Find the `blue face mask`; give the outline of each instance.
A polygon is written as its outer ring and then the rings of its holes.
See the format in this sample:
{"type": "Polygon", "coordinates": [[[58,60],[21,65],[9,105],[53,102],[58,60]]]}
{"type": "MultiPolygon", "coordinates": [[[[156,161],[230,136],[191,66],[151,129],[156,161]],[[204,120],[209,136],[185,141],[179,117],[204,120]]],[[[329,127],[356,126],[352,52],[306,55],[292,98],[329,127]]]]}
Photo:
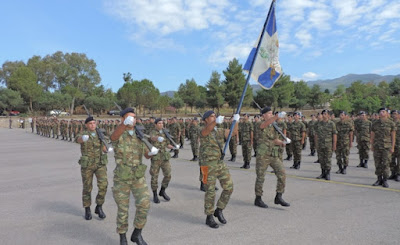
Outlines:
{"type": "Polygon", "coordinates": [[[128,130],[128,133],[132,136],[134,134],[134,130],[128,130]]]}
{"type": "Polygon", "coordinates": [[[91,132],[92,137],[95,137],[96,135],[96,133],[95,132],[91,132]]]}

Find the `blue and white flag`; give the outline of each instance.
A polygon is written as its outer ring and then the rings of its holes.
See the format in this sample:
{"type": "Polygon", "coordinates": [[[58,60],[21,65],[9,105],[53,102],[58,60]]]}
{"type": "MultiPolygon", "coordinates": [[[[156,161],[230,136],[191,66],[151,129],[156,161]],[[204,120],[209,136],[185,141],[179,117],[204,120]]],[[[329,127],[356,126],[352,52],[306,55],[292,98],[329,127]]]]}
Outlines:
{"type": "Polygon", "coordinates": [[[280,77],[282,74],[282,69],[279,62],[279,44],[277,31],[276,27],[275,12],[275,0],[273,0],[265,25],[264,24],[265,28],[251,51],[249,56],[244,66],[243,70],[251,73],[251,77],[261,85],[264,89],[271,89],[275,83],[280,77]],[[251,71],[251,66],[254,59],[254,64],[251,71]],[[258,53],[257,50],[257,45],[259,44],[258,53]],[[260,38],[262,39],[260,43],[260,38]]]}

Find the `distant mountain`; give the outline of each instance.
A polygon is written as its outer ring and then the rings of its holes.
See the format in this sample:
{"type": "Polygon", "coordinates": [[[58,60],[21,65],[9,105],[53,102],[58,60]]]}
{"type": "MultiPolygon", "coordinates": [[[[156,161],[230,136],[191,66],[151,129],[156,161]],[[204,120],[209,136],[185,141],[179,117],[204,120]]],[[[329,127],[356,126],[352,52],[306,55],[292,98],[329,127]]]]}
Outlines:
{"type": "Polygon", "coordinates": [[[347,75],[333,79],[321,80],[311,81],[307,81],[308,86],[311,87],[315,84],[316,84],[320,85],[321,89],[322,90],[329,89],[331,93],[332,92],[335,91],[338,85],[344,85],[346,88],[350,86],[352,82],[358,81],[362,81],[360,82],[366,83],[373,82],[371,83],[377,84],[381,82],[381,81],[385,81],[389,83],[395,78],[400,78],[400,74],[398,75],[391,75],[383,76],[375,74],[349,74],[347,75]]]}
{"type": "Polygon", "coordinates": [[[168,91],[160,93],[161,96],[167,95],[168,97],[173,98],[176,91],[168,91]]]}

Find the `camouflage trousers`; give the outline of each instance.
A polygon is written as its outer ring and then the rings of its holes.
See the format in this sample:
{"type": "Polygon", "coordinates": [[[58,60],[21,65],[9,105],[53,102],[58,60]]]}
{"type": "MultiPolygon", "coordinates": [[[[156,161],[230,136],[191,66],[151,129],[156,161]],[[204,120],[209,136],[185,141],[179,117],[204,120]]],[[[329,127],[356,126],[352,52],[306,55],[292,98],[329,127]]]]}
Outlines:
{"type": "Polygon", "coordinates": [[[152,160],[151,162],[151,166],[149,171],[151,176],[151,189],[155,192],[158,188],[158,180],[160,169],[162,170],[164,176],[162,182],[161,187],[166,188],[167,188],[169,183],[171,179],[171,165],[169,161],[157,160],[152,160]]]}
{"type": "Polygon", "coordinates": [[[215,187],[217,178],[218,179],[223,190],[219,199],[217,203],[217,208],[224,209],[228,203],[231,195],[233,191],[233,182],[228,168],[225,162],[221,161],[216,161],[216,162],[207,166],[201,166],[201,170],[203,178],[203,182],[205,185],[206,192],[205,193],[204,206],[205,214],[210,215],[214,213],[214,206],[216,194],[215,187]]]}
{"type": "Polygon", "coordinates": [[[247,140],[243,140],[242,143],[242,154],[244,162],[247,163],[247,162],[250,163],[251,159],[252,150],[252,146],[251,141],[247,140]]]}
{"type": "Polygon", "coordinates": [[[182,133],[180,136],[180,145],[183,146],[184,144],[185,139],[185,135],[182,133]]]}
{"type": "Polygon", "coordinates": [[[304,140],[304,142],[302,146],[302,148],[305,148],[307,145],[307,135],[304,140]]]}
{"type": "Polygon", "coordinates": [[[310,136],[309,138],[310,148],[311,151],[315,150],[315,143],[314,136],[310,136]]]}
{"type": "Polygon", "coordinates": [[[253,140],[253,149],[256,156],[257,154],[257,148],[258,144],[257,146],[257,141],[255,140],[253,140]]]}
{"type": "Polygon", "coordinates": [[[142,229],[145,225],[147,220],[147,216],[150,206],[150,196],[146,182],[145,176],[139,179],[125,180],[123,181],[116,177],[114,177],[113,196],[118,208],[117,217],[117,227],[116,231],[120,234],[126,233],[128,229],[128,219],[129,207],[130,195],[131,191],[135,200],[136,211],[134,221],[134,228],[142,229]]]}
{"type": "Polygon", "coordinates": [[[392,173],[396,174],[400,174],[400,146],[397,145],[396,144],[394,153],[392,155],[392,159],[390,165],[390,169],[392,173]]]}
{"type": "Polygon", "coordinates": [[[301,161],[301,157],[302,147],[301,140],[294,140],[291,142],[293,154],[293,158],[294,162],[301,161]]]}
{"type": "Polygon", "coordinates": [[[271,166],[274,171],[277,178],[277,182],[276,191],[278,193],[284,193],[285,187],[286,178],[285,169],[280,156],[275,157],[271,156],[264,156],[266,155],[261,156],[257,155],[256,162],[256,173],[255,192],[256,196],[262,196],[263,194],[263,187],[265,179],[265,174],[267,170],[268,166],[271,166]]]}
{"type": "Polygon", "coordinates": [[[360,160],[367,160],[369,159],[370,143],[367,141],[359,141],[357,147],[359,152],[359,156],[360,160]]]}
{"type": "Polygon", "coordinates": [[[391,156],[390,149],[374,149],[373,155],[375,164],[375,169],[376,167],[375,173],[378,177],[381,176],[382,176],[387,179],[389,176],[389,164],[391,160],[391,156]]]}
{"type": "Polygon", "coordinates": [[[82,197],[83,207],[91,207],[91,193],[93,186],[93,175],[96,175],[98,189],[98,193],[96,197],[96,204],[101,205],[104,203],[107,190],[108,183],[107,176],[107,169],[106,165],[100,166],[96,164],[92,164],[87,167],[81,169],[81,173],[83,186],[82,197]]]}
{"type": "Polygon", "coordinates": [[[293,151],[293,143],[289,143],[291,144],[287,144],[286,147],[286,154],[289,155],[287,156],[292,155],[293,151]]]}
{"type": "Polygon", "coordinates": [[[318,157],[321,167],[322,170],[331,170],[331,166],[332,150],[332,146],[330,145],[327,147],[319,147],[318,150],[318,157]]]}
{"type": "Polygon", "coordinates": [[[237,149],[238,141],[236,136],[235,136],[233,137],[232,137],[229,143],[229,148],[231,155],[232,155],[236,156],[237,154],[237,149]]]}
{"type": "Polygon", "coordinates": [[[345,146],[341,147],[343,146],[337,147],[337,148],[335,152],[336,154],[336,158],[338,166],[340,165],[345,166],[347,167],[349,162],[349,156],[350,152],[349,148],[349,144],[348,142],[347,147],[345,146]]]}
{"type": "Polygon", "coordinates": [[[191,140],[191,148],[193,156],[200,156],[198,155],[199,149],[199,145],[197,141],[193,140],[191,140]]]}

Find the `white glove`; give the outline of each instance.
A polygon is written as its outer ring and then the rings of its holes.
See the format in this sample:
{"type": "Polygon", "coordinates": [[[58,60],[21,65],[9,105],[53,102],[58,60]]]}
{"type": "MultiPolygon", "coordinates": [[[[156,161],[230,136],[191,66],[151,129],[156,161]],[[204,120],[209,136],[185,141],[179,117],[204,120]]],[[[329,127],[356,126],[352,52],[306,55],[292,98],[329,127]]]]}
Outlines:
{"type": "Polygon", "coordinates": [[[108,152],[113,152],[113,147],[109,147],[108,150],[108,152]]]}
{"type": "Polygon", "coordinates": [[[124,125],[129,125],[133,126],[134,122],[135,122],[135,118],[131,116],[128,116],[124,121],[124,125]]]}
{"type": "Polygon", "coordinates": [[[154,147],[153,146],[151,150],[148,154],[149,156],[153,156],[157,154],[159,150],[158,148],[154,147]]]}
{"type": "Polygon", "coordinates": [[[157,138],[158,142],[163,142],[164,141],[164,137],[159,137],[157,138]]]}
{"type": "Polygon", "coordinates": [[[82,137],[81,137],[83,142],[84,142],[88,141],[89,137],[89,135],[82,135],[82,137]]]}
{"type": "Polygon", "coordinates": [[[178,150],[180,147],[179,143],[178,145],[175,145],[174,150],[178,150]]]}
{"type": "Polygon", "coordinates": [[[284,118],[285,117],[287,113],[283,111],[281,112],[279,112],[278,115],[279,118],[284,118]]]}
{"type": "Polygon", "coordinates": [[[240,117],[240,115],[238,114],[234,114],[233,117],[234,122],[235,121],[239,121],[240,117]]]}
{"type": "Polygon", "coordinates": [[[287,138],[286,139],[284,142],[286,144],[290,144],[291,143],[291,139],[287,138]]]}
{"type": "Polygon", "coordinates": [[[224,116],[218,116],[216,119],[216,123],[219,124],[223,123],[224,121],[224,116]]]}

